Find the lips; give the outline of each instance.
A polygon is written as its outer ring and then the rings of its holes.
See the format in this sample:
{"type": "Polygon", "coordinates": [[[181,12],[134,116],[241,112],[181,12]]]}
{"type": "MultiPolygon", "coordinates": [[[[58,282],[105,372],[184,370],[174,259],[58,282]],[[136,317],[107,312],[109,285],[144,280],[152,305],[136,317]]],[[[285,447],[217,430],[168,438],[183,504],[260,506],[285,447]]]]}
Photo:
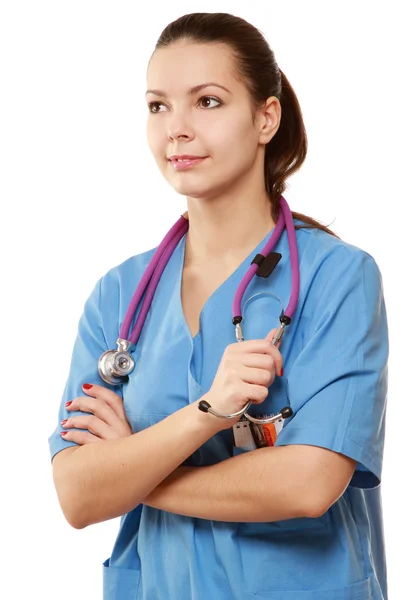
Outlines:
{"type": "Polygon", "coordinates": [[[197,160],[202,159],[207,157],[201,156],[197,156],[185,155],[180,157],[174,156],[169,158],[170,161],[175,161],[179,162],[197,160]]]}
{"type": "Polygon", "coordinates": [[[180,160],[174,159],[170,159],[169,161],[172,166],[176,171],[180,171],[188,169],[197,166],[206,160],[207,157],[198,157],[200,158],[189,159],[185,159],[185,158],[180,160]]]}

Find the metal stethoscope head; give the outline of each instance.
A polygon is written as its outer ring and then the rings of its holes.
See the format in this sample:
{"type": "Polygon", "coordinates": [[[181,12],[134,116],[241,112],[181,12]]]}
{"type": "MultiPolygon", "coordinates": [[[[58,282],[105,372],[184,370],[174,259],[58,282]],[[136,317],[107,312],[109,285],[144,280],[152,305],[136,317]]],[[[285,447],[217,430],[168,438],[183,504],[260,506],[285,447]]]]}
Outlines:
{"type": "Polygon", "coordinates": [[[99,359],[98,368],[99,373],[104,381],[112,385],[117,385],[127,383],[129,379],[128,375],[132,372],[135,366],[134,360],[129,351],[134,349],[134,348],[130,341],[118,338],[117,343],[117,350],[109,350],[103,353],[99,359]]]}

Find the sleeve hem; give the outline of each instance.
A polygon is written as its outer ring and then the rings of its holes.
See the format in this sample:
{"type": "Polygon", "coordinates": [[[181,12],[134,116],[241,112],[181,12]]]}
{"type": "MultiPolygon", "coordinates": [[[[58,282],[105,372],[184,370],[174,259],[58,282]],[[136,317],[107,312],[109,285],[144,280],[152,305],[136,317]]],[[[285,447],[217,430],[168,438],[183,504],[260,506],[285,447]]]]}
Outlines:
{"type": "Polygon", "coordinates": [[[62,450],[72,446],[80,446],[75,442],[65,440],[59,435],[55,433],[48,438],[50,452],[50,456],[51,464],[55,455],[62,450]]]}
{"type": "Polygon", "coordinates": [[[349,484],[355,487],[368,488],[377,487],[381,483],[382,461],[371,450],[347,436],[346,435],[339,445],[335,443],[335,437],[329,431],[318,429],[297,428],[293,427],[288,429],[285,427],[278,436],[276,441],[275,446],[293,445],[300,444],[310,445],[322,447],[347,456],[355,460],[359,463],[356,467],[353,477],[349,484]]]}

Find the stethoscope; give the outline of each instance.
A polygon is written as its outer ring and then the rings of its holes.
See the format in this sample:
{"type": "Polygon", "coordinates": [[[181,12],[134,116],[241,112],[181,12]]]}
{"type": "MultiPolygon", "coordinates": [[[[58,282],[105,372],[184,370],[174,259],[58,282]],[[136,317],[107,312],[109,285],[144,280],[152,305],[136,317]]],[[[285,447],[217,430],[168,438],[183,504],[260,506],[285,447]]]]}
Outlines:
{"type": "MultiPolygon", "coordinates": [[[[107,384],[116,385],[127,383],[135,365],[134,359],[129,352],[135,349],[159,281],[164,270],[180,240],[188,230],[189,224],[186,211],[178,220],[162,240],[145,271],[128,307],[117,341],[117,349],[104,352],[100,357],[98,363],[98,370],[101,377],[107,384]],[[145,298],[129,338],[129,331],[136,311],[145,292],[145,298]]],[[[299,294],[300,278],[296,237],[292,214],[286,201],[281,195],[279,217],[271,236],[262,250],[256,255],[238,287],[235,293],[232,306],[232,322],[235,327],[236,338],[238,342],[244,341],[241,324],[242,320],[241,304],[244,293],[250,282],[262,265],[265,271],[264,277],[268,276],[282,255],[272,252],[286,227],[289,245],[292,283],[289,304],[279,319],[281,324],[276,330],[272,343],[276,346],[283,336],[285,327],[289,325],[297,304],[299,294]]],[[[224,414],[217,411],[204,399],[197,404],[199,409],[221,418],[233,419],[244,414],[249,421],[257,424],[270,423],[291,417],[293,412],[290,406],[285,407],[277,414],[260,420],[248,414],[248,410],[252,403],[250,400],[238,413],[224,414]]]]}

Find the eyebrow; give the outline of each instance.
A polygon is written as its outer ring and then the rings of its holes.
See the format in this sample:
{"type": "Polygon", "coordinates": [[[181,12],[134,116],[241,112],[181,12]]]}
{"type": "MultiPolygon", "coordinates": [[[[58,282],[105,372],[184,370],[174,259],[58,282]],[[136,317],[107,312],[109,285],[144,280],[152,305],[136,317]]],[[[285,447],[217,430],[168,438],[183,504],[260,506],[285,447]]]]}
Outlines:
{"type": "MultiPolygon", "coordinates": [[[[230,90],[229,90],[225,87],[221,85],[216,83],[210,82],[211,83],[207,83],[201,84],[193,87],[188,91],[189,95],[192,95],[197,92],[206,87],[213,86],[221,88],[231,94],[230,90]]],[[[147,90],[145,94],[145,96],[150,93],[163,97],[167,97],[166,93],[160,90],[147,90]]]]}

